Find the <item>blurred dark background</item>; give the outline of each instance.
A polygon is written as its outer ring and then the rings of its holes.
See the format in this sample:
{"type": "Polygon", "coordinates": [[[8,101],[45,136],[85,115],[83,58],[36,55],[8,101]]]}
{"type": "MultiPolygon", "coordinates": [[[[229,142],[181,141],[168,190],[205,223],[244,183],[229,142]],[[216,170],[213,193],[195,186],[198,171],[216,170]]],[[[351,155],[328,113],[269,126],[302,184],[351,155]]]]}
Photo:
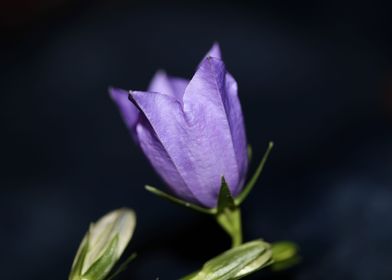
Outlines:
{"type": "Polygon", "coordinates": [[[196,1],[188,2],[118,1],[26,0],[22,1],[2,1],[0,5],[0,89],[1,143],[0,207],[2,217],[0,227],[1,246],[0,263],[2,279],[66,279],[77,247],[89,224],[109,210],[125,206],[134,208],[138,214],[138,226],[128,252],[138,251],[139,256],[118,279],[176,279],[196,269],[206,260],[227,248],[230,241],[211,219],[161,200],[146,192],[142,186],[147,183],[162,188],[163,184],[131,140],[119,114],[106,93],[109,85],[130,89],[145,89],[156,69],[164,69],[173,75],[191,77],[198,63],[215,40],[220,43],[227,67],[238,81],[249,141],[255,151],[251,172],[271,139],[276,145],[260,181],[243,207],[245,239],[249,240],[261,237],[269,241],[292,240],[300,244],[303,260],[297,267],[278,273],[261,272],[250,279],[391,279],[392,273],[392,26],[391,7],[383,2],[299,1],[262,1],[258,2],[196,1]]]}

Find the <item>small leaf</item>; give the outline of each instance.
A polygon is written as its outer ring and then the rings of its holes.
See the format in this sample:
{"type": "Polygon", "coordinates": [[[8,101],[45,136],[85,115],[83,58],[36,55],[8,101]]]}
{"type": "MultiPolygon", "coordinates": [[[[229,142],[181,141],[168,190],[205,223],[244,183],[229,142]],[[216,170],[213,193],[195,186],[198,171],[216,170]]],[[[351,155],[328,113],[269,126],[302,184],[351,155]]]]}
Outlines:
{"type": "Polygon", "coordinates": [[[252,177],[241,193],[236,197],[235,201],[236,205],[240,205],[246,198],[247,197],[257,181],[262,171],[270,153],[274,145],[273,142],[269,142],[268,148],[267,149],[253,176],[252,177]]]}
{"type": "Polygon", "coordinates": [[[182,200],[177,198],[162,191],[152,186],[146,185],[145,188],[148,191],[159,197],[160,197],[169,201],[192,209],[203,213],[212,215],[216,213],[216,209],[214,208],[210,209],[199,206],[182,200]]]}
{"type": "Polygon", "coordinates": [[[117,254],[116,250],[117,248],[117,244],[119,240],[118,236],[116,236],[110,243],[100,258],[92,265],[91,266],[85,274],[83,274],[82,279],[95,280],[100,280],[105,279],[105,278],[110,271],[114,265],[118,257],[117,254]]]}
{"type": "Polygon", "coordinates": [[[269,244],[260,240],[256,240],[241,245],[235,248],[229,250],[206,262],[200,271],[195,276],[189,275],[186,279],[190,280],[222,280],[239,279],[251,273],[256,271],[270,263],[272,253],[271,252],[269,244]]]}

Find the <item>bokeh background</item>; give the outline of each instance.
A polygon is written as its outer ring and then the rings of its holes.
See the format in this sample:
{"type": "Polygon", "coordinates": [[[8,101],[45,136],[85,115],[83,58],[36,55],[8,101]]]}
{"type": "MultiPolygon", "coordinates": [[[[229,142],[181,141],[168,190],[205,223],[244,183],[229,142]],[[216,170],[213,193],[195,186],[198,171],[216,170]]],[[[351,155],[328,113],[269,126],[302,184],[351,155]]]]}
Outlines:
{"type": "Polygon", "coordinates": [[[89,223],[110,210],[124,206],[135,208],[138,214],[138,226],[128,252],[138,251],[139,256],[118,279],[176,279],[196,269],[206,260],[227,248],[230,241],[211,219],[161,200],[146,192],[142,186],[147,183],[164,189],[163,184],[130,138],[117,110],[107,94],[107,88],[112,85],[128,89],[145,89],[156,69],[164,69],[170,74],[190,78],[200,60],[215,41],[220,43],[227,67],[237,80],[246,122],[248,139],[255,152],[250,173],[263,153],[269,140],[273,140],[276,145],[259,183],[243,207],[245,239],[249,240],[261,237],[269,241],[292,240],[301,246],[302,263],[294,268],[278,273],[261,272],[250,279],[392,279],[392,20],[390,6],[382,2],[302,1],[282,1],[238,2],[218,1],[166,2],[119,0],[74,1],[70,0],[1,1],[0,8],[0,61],[1,171],[0,175],[1,245],[0,263],[2,279],[66,279],[77,247],[89,223]]]}

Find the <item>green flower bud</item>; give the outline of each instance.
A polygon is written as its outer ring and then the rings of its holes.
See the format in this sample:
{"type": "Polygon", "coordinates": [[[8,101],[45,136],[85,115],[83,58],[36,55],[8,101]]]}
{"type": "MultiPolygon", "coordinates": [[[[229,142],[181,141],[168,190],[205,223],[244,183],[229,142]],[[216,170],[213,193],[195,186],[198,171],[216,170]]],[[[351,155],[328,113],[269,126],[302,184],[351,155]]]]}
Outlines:
{"type": "Polygon", "coordinates": [[[121,256],[129,242],[133,234],[136,223],[136,217],[134,211],[124,208],[108,213],[96,222],[91,224],[89,229],[82,241],[74,260],[69,278],[69,280],[101,280],[105,279],[121,256]]]}
{"type": "Polygon", "coordinates": [[[186,277],[182,280],[220,280],[239,279],[264,267],[272,263],[272,255],[269,244],[260,240],[255,240],[241,245],[229,250],[206,262],[200,271],[186,277]]]}
{"type": "Polygon", "coordinates": [[[300,261],[300,257],[298,253],[298,247],[295,243],[288,241],[280,241],[282,242],[278,242],[271,244],[272,258],[274,263],[272,265],[272,269],[276,271],[281,270],[287,269],[296,264],[300,261]]]}

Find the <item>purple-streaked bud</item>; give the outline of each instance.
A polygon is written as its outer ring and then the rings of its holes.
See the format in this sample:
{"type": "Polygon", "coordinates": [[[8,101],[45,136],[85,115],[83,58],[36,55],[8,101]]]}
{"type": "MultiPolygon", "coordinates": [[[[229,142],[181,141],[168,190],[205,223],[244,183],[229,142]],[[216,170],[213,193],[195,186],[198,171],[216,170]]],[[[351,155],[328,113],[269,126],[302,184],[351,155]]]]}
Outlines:
{"type": "Polygon", "coordinates": [[[243,187],[248,166],[247,145],[242,112],[237,93],[237,84],[233,77],[228,73],[222,60],[218,44],[215,44],[202,61],[193,77],[190,81],[184,79],[172,77],[161,71],[155,75],[147,91],[130,91],[128,101],[128,93],[123,90],[111,88],[110,93],[112,98],[117,105],[126,124],[136,142],[141,148],[155,169],[175,195],[187,201],[210,208],[216,207],[222,175],[225,179],[234,198],[238,196],[243,187]]]}

